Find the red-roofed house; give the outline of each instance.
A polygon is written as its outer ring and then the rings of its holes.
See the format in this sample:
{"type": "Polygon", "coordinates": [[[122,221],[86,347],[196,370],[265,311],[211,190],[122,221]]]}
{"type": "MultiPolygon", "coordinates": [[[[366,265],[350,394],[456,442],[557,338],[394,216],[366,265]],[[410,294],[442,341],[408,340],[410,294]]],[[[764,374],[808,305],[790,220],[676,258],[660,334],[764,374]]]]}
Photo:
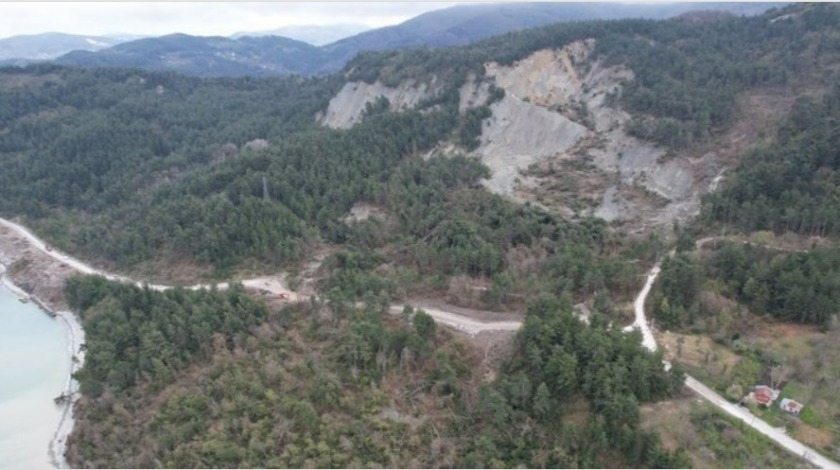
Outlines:
{"type": "Polygon", "coordinates": [[[757,385],[754,390],[754,397],[756,402],[761,405],[768,407],[778,398],[780,391],[775,390],[770,387],[762,385],[757,385]]]}

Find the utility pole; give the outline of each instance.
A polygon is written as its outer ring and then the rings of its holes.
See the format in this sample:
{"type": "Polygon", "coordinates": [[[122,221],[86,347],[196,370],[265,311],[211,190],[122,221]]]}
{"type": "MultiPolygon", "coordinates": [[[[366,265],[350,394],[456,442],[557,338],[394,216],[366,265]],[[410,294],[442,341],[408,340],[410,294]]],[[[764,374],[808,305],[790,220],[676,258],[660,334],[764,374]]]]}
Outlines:
{"type": "Polygon", "coordinates": [[[262,177],[263,193],[263,197],[265,201],[270,201],[270,198],[267,185],[267,181],[265,176],[262,177]]]}

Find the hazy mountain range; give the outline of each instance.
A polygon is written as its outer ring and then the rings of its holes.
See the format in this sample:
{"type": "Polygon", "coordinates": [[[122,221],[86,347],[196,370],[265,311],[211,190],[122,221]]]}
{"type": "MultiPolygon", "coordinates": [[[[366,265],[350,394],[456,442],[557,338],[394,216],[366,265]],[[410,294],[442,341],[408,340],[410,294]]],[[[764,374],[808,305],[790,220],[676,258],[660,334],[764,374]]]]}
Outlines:
{"type": "Polygon", "coordinates": [[[176,34],[125,42],[112,38],[59,35],[39,35],[30,37],[28,44],[23,36],[0,40],[0,60],[16,58],[31,60],[46,60],[57,57],[56,62],[64,65],[145,68],[156,70],[169,70],[199,76],[219,76],[308,74],[329,73],[341,69],[347,61],[362,51],[395,49],[407,47],[442,47],[463,44],[508,32],[560,22],[598,19],[641,18],[662,19],[697,10],[715,10],[737,15],[753,15],[787,3],[682,3],[660,4],[578,3],[499,3],[495,4],[462,5],[425,13],[398,25],[366,31],[320,46],[329,41],[361,30],[365,26],[349,24],[326,26],[290,26],[264,32],[241,32],[229,37],[207,37],[176,34]]]}
{"type": "Polygon", "coordinates": [[[111,47],[124,41],[113,37],[101,36],[84,36],[50,32],[41,34],[12,36],[8,38],[0,39],[0,60],[16,59],[39,60],[50,60],[74,50],[81,50],[94,51],[111,47]]]}
{"type": "Polygon", "coordinates": [[[314,74],[322,71],[323,62],[323,51],[316,46],[280,36],[253,37],[249,36],[234,39],[223,37],[201,37],[182,34],[173,34],[160,37],[142,39],[121,44],[100,52],[74,51],[55,60],[59,64],[104,67],[129,67],[156,70],[169,70],[197,76],[263,76],[297,74],[314,74]]]}
{"type": "Polygon", "coordinates": [[[264,36],[281,36],[300,41],[317,46],[321,46],[370,30],[370,27],[362,24],[334,24],[332,25],[290,25],[266,31],[244,32],[235,33],[231,37],[235,39],[247,36],[257,37],[264,36]]]}

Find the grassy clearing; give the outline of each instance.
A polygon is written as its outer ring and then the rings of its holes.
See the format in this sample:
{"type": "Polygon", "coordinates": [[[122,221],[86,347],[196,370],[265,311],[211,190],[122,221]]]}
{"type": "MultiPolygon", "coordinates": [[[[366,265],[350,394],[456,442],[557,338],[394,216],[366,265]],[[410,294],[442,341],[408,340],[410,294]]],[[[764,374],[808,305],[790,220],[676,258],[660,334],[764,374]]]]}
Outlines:
{"type": "Polygon", "coordinates": [[[816,428],[804,423],[800,423],[794,430],[793,436],[798,440],[816,449],[826,449],[831,447],[835,439],[831,432],[821,429],[816,428]]]}
{"type": "Polygon", "coordinates": [[[752,344],[768,351],[781,360],[794,361],[801,360],[813,355],[815,347],[826,335],[814,327],[804,325],[777,323],[768,323],[758,328],[746,338],[752,344]]]}
{"type": "Polygon", "coordinates": [[[776,405],[767,413],[774,416],[777,421],[785,423],[791,434],[832,458],[840,458],[840,397],[840,333],[837,329],[824,333],[806,326],[785,324],[769,324],[765,328],[752,332],[744,340],[760,350],[778,366],[770,368],[770,376],[776,375],[784,385],[779,399],[789,398],[806,405],[798,417],[790,416],[776,405]]]}
{"type": "MultiPolygon", "coordinates": [[[[667,332],[659,335],[658,340],[664,347],[667,358],[684,366],[685,370],[733,401],[749,392],[755,384],[766,384],[782,390],[781,396],[770,409],[756,409],[755,413],[774,426],[785,427],[791,435],[802,436],[802,440],[831,458],[840,460],[840,331],[836,320],[828,325],[835,325],[828,331],[809,325],[782,322],[750,309],[726,296],[730,289],[718,279],[706,279],[698,298],[697,316],[677,332],[667,332]],[[779,403],[785,397],[806,405],[799,416],[792,416],[779,408],[779,403]]],[[[779,248],[779,251],[798,250],[823,243],[818,240],[804,238],[775,237],[770,233],[754,233],[750,238],[751,242],[779,248]]],[[[700,249],[696,255],[703,261],[709,253],[700,249]]]]}
{"type": "Polygon", "coordinates": [[[779,447],[767,438],[746,426],[741,422],[718,411],[707,402],[692,396],[658,403],[642,407],[643,427],[661,432],[664,447],[671,449],[682,445],[689,455],[695,468],[811,468],[807,463],[779,447]]]}
{"type": "Polygon", "coordinates": [[[667,360],[679,363],[700,380],[722,391],[727,388],[741,359],[735,352],[715,342],[707,336],[665,332],[658,335],[657,342],[662,345],[667,360]]]}
{"type": "Polygon", "coordinates": [[[748,393],[753,384],[763,384],[781,387],[781,397],[769,408],[751,407],[756,415],[774,427],[785,427],[791,435],[833,459],[840,459],[840,330],[825,332],[809,326],[769,321],[748,312],[737,330],[740,339],[727,345],[712,340],[709,336],[681,334],[672,332],[661,334],[658,339],[665,347],[666,357],[683,365],[688,372],[734,401],[737,392],[748,393]],[[786,397],[806,405],[799,416],[792,416],[779,408],[779,403],[786,397]]]}

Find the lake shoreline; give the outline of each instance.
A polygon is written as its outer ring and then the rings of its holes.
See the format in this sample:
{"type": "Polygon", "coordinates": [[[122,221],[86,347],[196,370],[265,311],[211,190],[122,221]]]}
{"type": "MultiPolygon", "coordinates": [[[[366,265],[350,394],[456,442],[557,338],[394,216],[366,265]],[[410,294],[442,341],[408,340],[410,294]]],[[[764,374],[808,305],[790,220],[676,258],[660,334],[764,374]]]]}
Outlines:
{"type": "Polygon", "coordinates": [[[81,349],[84,339],[84,334],[80,322],[72,311],[62,311],[53,313],[65,326],[68,337],[68,351],[71,357],[69,374],[62,394],[67,398],[62,404],[63,408],[62,418],[49,444],[49,453],[51,461],[56,468],[70,468],[64,453],[67,449],[67,441],[73,429],[75,423],[74,408],[79,395],[79,384],[72,376],[82,367],[84,360],[84,353],[81,349]]]}
{"type": "Polygon", "coordinates": [[[37,305],[41,311],[61,322],[65,328],[65,334],[68,341],[68,354],[71,360],[64,388],[56,393],[68,398],[59,404],[45,402],[44,406],[62,406],[62,414],[59,424],[45,450],[53,466],[57,468],[70,468],[65,455],[67,441],[75,423],[74,408],[78,395],[78,384],[73,378],[73,374],[81,368],[84,360],[84,353],[81,349],[84,339],[84,332],[80,320],[67,306],[63,296],[64,281],[76,272],[71,268],[31,247],[27,240],[5,227],[0,227],[0,284],[23,301],[30,301],[37,305]]]}

